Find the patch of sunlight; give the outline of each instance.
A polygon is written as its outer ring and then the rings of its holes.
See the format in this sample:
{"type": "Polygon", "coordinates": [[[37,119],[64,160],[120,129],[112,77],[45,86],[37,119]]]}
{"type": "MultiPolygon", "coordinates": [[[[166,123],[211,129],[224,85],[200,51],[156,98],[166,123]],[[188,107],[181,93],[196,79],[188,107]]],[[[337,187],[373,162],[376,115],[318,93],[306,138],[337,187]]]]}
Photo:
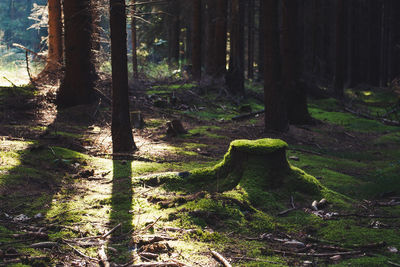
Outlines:
{"type": "Polygon", "coordinates": [[[370,91],[364,91],[362,92],[364,96],[371,96],[372,94],[372,92],[370,91]]]}
{"type": "Polygon", "coordinates": [[[0,70],[0,86],[12,86],[14,85],[19,86],[28,84],[30,82],[26,69],[21,68],[21,67],[16,66],[8,69],[4,69],[0,70]]]}

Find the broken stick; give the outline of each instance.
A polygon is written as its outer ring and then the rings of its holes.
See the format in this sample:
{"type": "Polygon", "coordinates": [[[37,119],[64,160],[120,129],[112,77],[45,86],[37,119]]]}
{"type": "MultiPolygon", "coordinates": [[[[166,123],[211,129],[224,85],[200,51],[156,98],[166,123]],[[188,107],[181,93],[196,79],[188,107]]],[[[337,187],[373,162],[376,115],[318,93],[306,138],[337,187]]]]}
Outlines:
{"type": "Polygon", "coordinates": [[[215,251],[211,251],[211,254],[226,267],[232,267],[232,266],[222,255],[215,251]]]}

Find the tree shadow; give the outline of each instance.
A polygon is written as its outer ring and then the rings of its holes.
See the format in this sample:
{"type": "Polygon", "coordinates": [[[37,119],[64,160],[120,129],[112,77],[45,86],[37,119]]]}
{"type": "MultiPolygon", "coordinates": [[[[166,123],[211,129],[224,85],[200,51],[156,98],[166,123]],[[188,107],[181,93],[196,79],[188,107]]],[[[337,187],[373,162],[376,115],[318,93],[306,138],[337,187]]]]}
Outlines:
{"type": "MultiPolygon", "coordinates": [[[[0,88],[7,91],[0,94],[0,103],[2,107],[0,111],[0,243],[0,249],[6,248],[10,243],[14,249],[26,249],[27,245],[40,241],[35,236],[19,240],[11,235],[15,233],[18,234],[22,231],[37,232],[44,227],[48,229],[45,233],[51,235],[47,240],[56,241],[67,234],[66,228],[79,222],[79,218],[85,211],[76,207],[73,198],[76,194],[75,187],[77,180],[73,177],[85,168],[87,164],[85,156],[75,151],[85,152],[82,137],[94,120],[81,119],[84,116],[76,116],[73,121],[65,120],[66,116],[74,116],[80,112],[78,108],[72,114],[70,110],[58,111],[53,121],[48,125],[43,123],[38,113],[43,108],[42,103],[35,103],[37,97],[33,88],[29,87],[0,88]],[[10,105],[15,102],[19,105],[10,105]],[[22,214],[28,217],[18,216],[22,214]],[[79,122],[76,127],[75,122],[79,122]]],[[[52,251],[29,251],[35,254],[48,256],[44,261],[43,266],[48,265],[56,252],[52,251]]],[[[71,228],[70,232],[75,233],[80,231],[71,228]]],[[[27,258],[25,264],[34,264],[27,258]]],[[[4,261],[0,258],[0,265],[4,261]]]]}
{"type": "Polygon", "coordinates": [[[113,179],[111,201],[111,211],[109,221],[110,229],[121,223],[121,228],[111,234],[110,245],[114,248],[118,250],[121,260],[131,260],[133,259],[132,255],[133,251],[131,247],[129,235],[133,230],[133,226],[132,222],[133,218],[132,206],[133,202],[132,167],[132,160],[121,160],[113,159],[113,179]]]}

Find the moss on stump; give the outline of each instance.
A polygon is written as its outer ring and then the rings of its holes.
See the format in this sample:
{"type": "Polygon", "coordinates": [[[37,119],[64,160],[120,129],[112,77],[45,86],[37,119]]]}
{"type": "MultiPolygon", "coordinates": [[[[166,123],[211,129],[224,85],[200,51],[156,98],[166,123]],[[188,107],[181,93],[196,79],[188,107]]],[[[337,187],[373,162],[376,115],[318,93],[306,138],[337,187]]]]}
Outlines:
{"type": "Polygon", "coordinates": [[[288,145],[283,140],[273,139],[260,139],[258,140],[236,140],[231,143],[228,151],[225,155],[223,160],[212,168],[199,169],[192,172],[189,177],[185,178],[186,184],[193,189],[193,191],[206,189],[212,192],[222,192],[231,190],[239,186],[247,192],[249,200],[253,203],[275,202],[276,196],[287,197],[291,195],[299,196],[322,195],[321,190],[323,187],[318,180],[299,169],[290,165],[286,158],[286,149],[288,145]]]}

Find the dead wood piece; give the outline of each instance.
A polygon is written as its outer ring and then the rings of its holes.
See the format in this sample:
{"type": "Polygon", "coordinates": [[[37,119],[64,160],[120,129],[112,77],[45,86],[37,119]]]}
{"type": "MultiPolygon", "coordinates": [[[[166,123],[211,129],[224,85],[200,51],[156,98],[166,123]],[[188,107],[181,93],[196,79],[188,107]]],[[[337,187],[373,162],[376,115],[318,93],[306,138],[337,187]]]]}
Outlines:
{"type": "Polygon", "coordinates": [[[128,265],[126,266],[133,267],[180,267],[181,265],[177,263],[173,262],[145,262],[147,263],[134,264],[128,265]]]}
{"type": "Polygon", "coordinates": [[[12,234],[12,237],[15,238],[27,238],[44,239],[44,240],[48,239],[48,234],[41,232],[26,232],[28,233],[16,234],[12,234]]]}
{"type": "Polygon", "coordinates": [[[355,111],[347,107],[346,106],[345,111],[346,111],[360,117],[372,120],[376,120],[381,122],[382,123],[386,125],[393,126],[400,126],[400,122],[399,121],[395,121],[386,119],[380,119],[369,115],[358,111],[355,111]]]}
{"type": "Polygon", "coordinates": [[[242,256],[244,257],[232,257],[233,260],[240,261],[250,261],[265,262],[267,263],[280,265],[284,263],[275,262],[262,259],[256,258],[246,257],[242,256]]]}
{"type": "Polygon", "coordinates": [[[273,252],[286,255],[296,256],[300,256],[319,257],[330,257],[338,255],[346,256],[357,255],[364,253],[361,251],[349,251],[341,252],[323,253],[299,253],[290,251],[272,250],[273,252]]]}
{"type": "Polygon", "coordinates": [[[257,115],[261,114],[265,112],[265,109],[264,109],[262,110],[261,110],[245,114],[243,114],[233,117],[232,120],[235,121],[243,120],[248,119],[257,115]]]}
{"type": "Polygon", "coordinates": [[[211,254],[220,262],[226,267],[231,267],[232,265],[219,253],[215,251],[211,251],[211,254]]]}
{"type": "Polygon", "coordinates": [[[53,248],[58,246],[59,244],[56,242],[38,242],[40,243],[35,243],[30,245],[29,247],[32,248],[39,248],[37,249],[46,248],[53,248]]]}
{"type": "Polygon", "coordinates": [[[147,259],[157,259],[159,255],[154,253],[146,252],[143,252],[139,253],[139,256],[147,259]]]}
{"type": "Polygon", "coordinates": [[[72,248],[72,250],[80,256],[87,259],[98,262],[98,259],[93,258],[85,254],[71,245],[65,242],[63,242],[67,245],[71,248],[72,248]]]}
{"type": "Polygon", "coordinates": [[[277,216],[283,216],[287,214],[292,211],[297,210],[297,208],[290,208],[288,209],[287,209],[278,213],[277,216]]]}
{"type": "Polygon", "coordinates": [[[371,218],[380,218],[391,219],[395,219],[400,218],[400,216],[381,215],[369,214],[370,215],[362,214],[336,214],[333,216],[338,217],[354,217],[371,218]]]}
{"type": "Polygon", "coordinates": [[[397,266],[400,267],[400,264],[392,262],[393,261],[387,261],[387,263],[393,266],[397,266]]]}
{"type": "Polygon", "coordinates": [[[102,245],[98,252],[98,253],[100,260],[100,265],[104,267],[110,267],[110,264],[108,258],[106,254],[104,245],[102,245]]]}
{"type": "Polygon", "coordinates": [[[155,224],[160,220],[161,216],[159,217],[153,222],[147,225],[144,229],[140,229],[139,231],[135,231],[134,234],[135,235],[137,235],[142,232],[145,232],[151,228],[154,227],[155,224]]]}
{"type": "Polygon", "coordinates": [[[366,244],[359,244],[361,245],[356,244],[351,246],[352,248],[363,249],[376,249],[385,247],[388,244],[384,241],[381,241],[381,242],[366,244]]]}
{"type": "Polygon", "coordinates": [[[317,152],[308,150],[296,148],[288,148],[288,150],[296,151],[306,153],[316,155],[321,156],[324,154],[317,152]]]}
{"type": "Polygon", "coordinates": [[[131,122],[132,126],[136,129],[141,129],[145,126],[144,117],[143,119],[143,114],[139,111],[135,111],[130,113],[131,122]]]}
{"type": "Polygon", "coordinates": [[[376,205],[386,207],[396,206],[400,205],[400,201],[395,201],[393,198],[391,201],[387,202],[377,202],[376,205]]]}
{"type": "Polygon", "coordinates": [[[113,233],[119,228],[123,225],[120,223],[119,224],[109,231],[101,236],[101,238],[105,239],[105,238],[113,233]]]}
{"type": "Polygon", "coordinates": [[[170,136],[175,136],[183,134],[187,134],[188,133],[186,129],[183,126],[182,122],[179,120],[173,120],[169,122],[168,122],[166,126],[167,126],[167,135],[170,136]]]}
{"type": "Polygon", "coordinates": [[[0,242],[0,247],[4,247],[14,244],[29,242],[34,241],[34,239],[32,238],[30,239],[26,239],[20,240],[9,242],[3,242],[5,243],[0,242]]]}

